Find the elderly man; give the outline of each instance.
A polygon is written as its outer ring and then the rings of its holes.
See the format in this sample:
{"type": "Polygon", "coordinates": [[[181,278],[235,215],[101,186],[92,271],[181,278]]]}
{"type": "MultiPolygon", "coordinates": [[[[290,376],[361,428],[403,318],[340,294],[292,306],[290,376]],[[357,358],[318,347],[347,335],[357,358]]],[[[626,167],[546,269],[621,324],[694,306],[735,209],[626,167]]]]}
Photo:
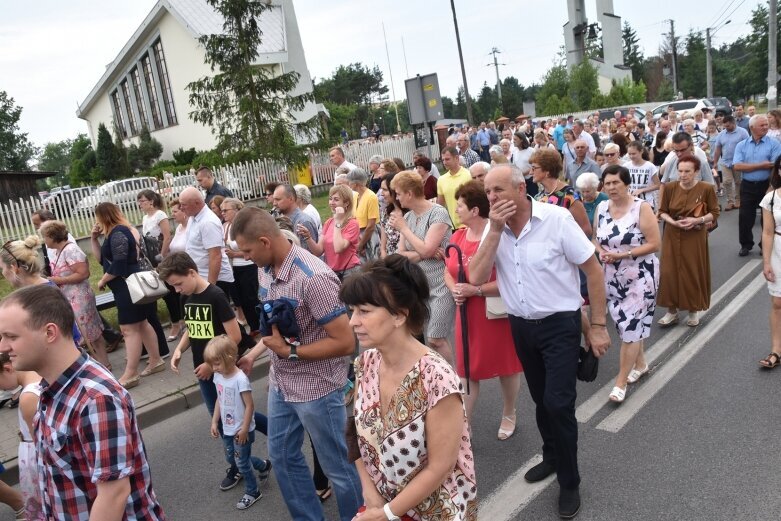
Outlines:
{"type": "Polygon", "coordinates": [[[736,145],[733,160],[733,171],[742,173],[742,180],[740,188],[739,228],[740,256],[747,256],[754,245],[752,229],[756,220],[756,212],[762,199],[768,190],[770,174],[776,160],[781,154],[781,142],[768,136],[769,125],[767,117],[763,115],[756,115],[749,119],[750,137],[736,145]]]}
{"type": "Polygon", "coordinates": [[[485,189],[491,207],[489,231],[470,264],[470,283],[479,285],[487,282],[494,266],[499,289],[508,312],[512,335],[536,409],[537,426],[543,440],[542,461],[524,474],[527,482],[539,482],[555,472],[560,486],[559,515],[566,520],[574,517],[580,509],[579,485],[580,481],[577,459],[578,424],[575,416],[576,380],[581,337],[581,303],[579,269],[586,274],[592,314],[588,337],[594,355],[603,356],[610,344],[606,323],[605,283],[602,269],[594,254],[595,248],[565,208],[538,202],[528,197],[523,173],[513,165],[501,165],[492,169],[485,178],[485,189]]]}
{"type": "Polygon", "coordinates": [[[596,153],[597,149],[596,145],[592,136],[588,132],[584,132],[584,125],[581,119],[576,119],[573,123],[573,128],[572,128],[575,138],[582,140],[587,144],[588,149],[587,153],[589,158],[593,158],[596,153]]]}
{"type": "Polygon", "coordinates": [[[358,255],[365,261],[374,259],[377,255],[377,247],[380,245],[374,240],[375,236],[374,232],[379,219],[379,202],[376,194],[367,188],[367,174],[362,168],[356,168],[347,175],[350,188],[358,194],[357,204],[354,210],[354,215],[358,223],[361,233],[360,239],[357,248],[358,255]]]}
{"type": "Polygon", "coordinates": [[[343,149],[337,145],[336,147],[332,147],[329,151],[329,162],[333,165],[339,170],[340,168],[344,168],[350,171],[356,168],[356,166],[345,159],[345,155],[343,149]]]}
{"type": "Polygon", "coordinates": [[[295,189],[290,184],[284,184],[279,186],[275,189],[274,196],[274,204],[279,210],[281,214],[290,219],[293,229],[299,237],[302,247],[306,248],[307,241],[304,237],[308,235],[300,233],[299,227],[304,227],[315,244],[319,241],[319,236],[317,224],[313,218],[301,210],[297,203],[297,195],[295,189]]]}
{"type": "Polygon", "coordinates": [[[491,139],[485,122],[480,122],[480,130],[477,132],[478,140],[480,147],[480,156],[483,161],[490,161],[489,150],[491,143],[491,139]]]}
{"type": "Polygon", "coordinates": [[[469,144],[469,138],[464,134],[460,134],[457,140],[457,144],[462,163],[467,169],[480,160],[480,156],[472,150],[469,144]]]}
{"type": "Polygon", "coordinates": [[[232,268],[224,249],[224,231],[221,222],[205,203],[204,197],[195,187],[187,187],[180,194],[180,208],[189,218],[187,229],[186,253],[192,258],[198,268],[198,273],[212,284],[218,286],[226,295],[230,295],[234,280],[232,268]]]}
{"type": "Polygon", "coordinates": [[[565,169],[565,178],[572,187],[575,187],[578,176],[586,172],[592,172],[600,175],[601,171],[599,165],[588,156],[588,146],[583,139],[576,139],[573,144],[575,151],[575,160],[572,162],[566,162],[565,169]]]}
{"type": "Polygon", "coordinates": [[[209,203],[215,196],[219,195],[225,197],[234,197],[232,191],[217,182],[211,169],[205,166],[200,166],[197,171],[195,178],[197,183],[205,192],[205,203],[208,208],[209,203]]]}
{"type": "Polygon", "coordinates": [[[483,161],[479,161],[470,167],[469,171],[473,180],[481,181],[482,182],[490,169],[491,165],[483,161]]]}
{"type": "Polygon", "coordinates": [[[672,153],[668,155],[660,169],[662,173],[661,182],[665,183],[678,180],[678,158],[688,154],[692,154],[699,160],[700,164],[699,175],[702,181],[706,182],[715,186],[715,181],[705,152],[699,147],[695,147],[691,136],[685,132],[677,132],[672,137],[672,153]]]}
{"type": "Polygon", "coordinates": [[[725,211],[730,211],[741,206],[740,196],[741,176],[741,172],[734,171],[733,167],[734,163],[734,153],[736,148],[739,143],[749,138],[748,132],[741,127],[737,126],[735,119],[732,115],[727,115],[723,117],[723,129],[716,138],[713,156],[713,163],[719,167],[723,177],[723,185],[725,189],[727,200],[725,211]]]}

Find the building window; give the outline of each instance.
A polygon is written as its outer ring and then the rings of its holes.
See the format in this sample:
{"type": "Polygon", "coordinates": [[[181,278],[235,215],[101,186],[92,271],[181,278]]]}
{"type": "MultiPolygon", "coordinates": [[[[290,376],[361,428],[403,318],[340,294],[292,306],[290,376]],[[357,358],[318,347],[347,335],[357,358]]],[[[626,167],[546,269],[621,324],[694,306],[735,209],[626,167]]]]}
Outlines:
{"type": "Polygon", "coordinates": [[[171,86],[161,42],[162,41],[158,39],[153,46],[154,57],[157,65],[157,70],[162,92],[162,97],[165,104],[167,114],[168,126],[177,124],[176,116],[173,101],[171,86]]]}
{"type": "Polygon", "coordinates": [[[149,123],[147,119],[147,115],[144,103],[144,97],[141,89],[141,85],[139,69],[137,66],[131,73],[131,77],[133,82],[133,88],[135,96],[136,104],[141,121],[142,127],[149,128],[149,123]]]}
{"type": "Polygon", "coordinates": [[[153,75],[151,60],[148,53],[143,56],[141,60],[143,69],[144,79],[147,87],[154,126],[154,129],[158,129],[163,127],[163,123],[161,117],[158,98],[153,75]]]}
{"type": "Polygon", "coordinates": [[[122,137],[126,137],[128,136],[123,115],[121,110],[119,97],[119,93],[116,90],[111,93],[111,98],[114,109],[116,126],[122,137]]]}
{"type": "Polygon", "coordinates": [[[135,115],[132,109],[131,99],[129,90],[129,86],[127,81],[123,81],[120,86],[128,118],[130,129],[131,135],[137,135],[139,131],[135,115]]]}

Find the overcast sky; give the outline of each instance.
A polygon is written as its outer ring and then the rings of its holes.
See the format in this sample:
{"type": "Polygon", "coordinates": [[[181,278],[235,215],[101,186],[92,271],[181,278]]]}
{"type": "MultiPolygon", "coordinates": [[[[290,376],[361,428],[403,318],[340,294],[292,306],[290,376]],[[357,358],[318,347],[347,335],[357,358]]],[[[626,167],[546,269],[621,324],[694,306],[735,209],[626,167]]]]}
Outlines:
{"type": "MultiPolygon", "coordinates": [[[[5,90],[23,109],[20,127],[37,146],[86,132],[86,123],[75,116],[77,103],[83,101],[104,71],[155,4],[157,0],[0,0],[0,90],[5,90]]],[[[442,94],[454,97],[462,80],[449,0],[293,0],[310,72],[315,79],[330,75],[338,65],[358,62],[381,67],[387,83],[390,79],[381,25],[385,24],[396,99],[404,99],[404,79],[418,74],[437,73],[442,94]]],[[[496,80],[490,52],[493,47],[499,48],[500,76],[516,76],[524,86],[538,82],[550,67],[563,43],[562,25],[567,21],[566,0],[455,0],[470,94],[476,94],[485,82],[494,85],[496,80]]],[[[664,19],[674,18],[678,35],[733,20],[715,34],[714,47],[734,40],[750,29],[746,22],[759,0],[614,0],[614,12],[636,29],[645,55],[655,55],[669,25],[664,19]]],[[[594,0],[585,0],[589,22],[596,21],[594,0]]]]}

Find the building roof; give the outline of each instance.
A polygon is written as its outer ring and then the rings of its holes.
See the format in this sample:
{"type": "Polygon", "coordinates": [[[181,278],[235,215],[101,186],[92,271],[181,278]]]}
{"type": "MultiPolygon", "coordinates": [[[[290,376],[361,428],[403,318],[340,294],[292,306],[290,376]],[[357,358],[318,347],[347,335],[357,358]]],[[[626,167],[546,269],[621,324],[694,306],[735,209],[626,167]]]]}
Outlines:
{"type": "MultiPolygon", "coordinates": [[[[112,62],[108,64],[104,73],[79,107],[76,114],[80,117],[89,110],[98,96],[121,70],[128,56],[134,49],[137,43],[147,37],[156,27],[158,22],[165,13],[169,13],[182,24],[195,40],[206,34],[218,34],[222,32],[224,20],[222,16],[203,0],[158,0],[150,12],[112,62]]],[[[286,63],[288,59],[287,35],[285,28],[285,15],[281,0],[269,0],[271,9],[264,12],[260,20],[260,29],[262,33],[262,42],[258,48],[259,54],[255,64],[269,64],[286,63]]]]}

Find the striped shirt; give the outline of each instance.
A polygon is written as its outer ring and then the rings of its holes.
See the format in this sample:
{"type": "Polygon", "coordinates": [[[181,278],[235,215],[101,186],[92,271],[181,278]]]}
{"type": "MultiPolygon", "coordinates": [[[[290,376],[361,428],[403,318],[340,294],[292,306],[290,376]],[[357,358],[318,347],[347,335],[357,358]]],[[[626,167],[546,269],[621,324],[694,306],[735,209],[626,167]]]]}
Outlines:
{"type": "MultiPolygon", "coordinates": [[[[269,266],[259,271],[259,297],[261,302],[283,298],[295,301],[295,317],[301,331],[300,340],[303,346],[329,337],[323,326],[348,311],[339,298],[339,280],[333,271],[321,260],[302,248],[293,244],[278,273],[274,274],[269,266]]],[[[316,400],[342,387],[346,384],[349,356],[317,360],[289,360],[270,352],[271,369],[269,376],[272,387],[279,390],[285,400],[289,402],[304,402],[316,400]]]]}
{"type": "Polygon", "coordinates": [[[130,493],[126,502],[123,520],[142,520],[161,521],[166,519],[152,488],[150,471],[131,396],[106,369],[83,354],[51,384],[43,380],[38,412],[33,420],[44,518],[51,519],[88,520],[97,494],[97,483],[130,477],[130,493]]]}

